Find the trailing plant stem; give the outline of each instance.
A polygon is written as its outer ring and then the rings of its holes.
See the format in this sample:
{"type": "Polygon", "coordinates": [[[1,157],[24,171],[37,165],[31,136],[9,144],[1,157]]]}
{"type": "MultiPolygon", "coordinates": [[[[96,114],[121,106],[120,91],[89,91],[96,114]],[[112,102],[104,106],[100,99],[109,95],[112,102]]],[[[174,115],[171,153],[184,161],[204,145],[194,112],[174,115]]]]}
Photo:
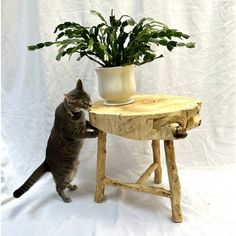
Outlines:
{"type": "Polygon", "coordinates": [[[86,52],[85,56],[86,56],[91,60],[97,63],[103,67],[105,67],[105,64],[102,63],[98,61],[92,57],[90,57],[86,52]]]}

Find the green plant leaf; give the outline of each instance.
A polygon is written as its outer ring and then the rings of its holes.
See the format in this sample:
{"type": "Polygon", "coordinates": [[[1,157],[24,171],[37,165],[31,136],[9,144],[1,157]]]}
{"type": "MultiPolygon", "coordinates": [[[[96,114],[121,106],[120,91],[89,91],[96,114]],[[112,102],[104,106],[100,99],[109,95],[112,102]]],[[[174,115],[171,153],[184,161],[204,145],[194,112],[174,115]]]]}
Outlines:
{"type": "Polygon", "coordinates": [[[161,58],[164,57],[162,53],[161,55],[157,56],[155,59],[161,58]]]}
{"type": "Polygon", "coordinates": [[[160,30],[162,31],[158,32],[158,37],[162,38],[166,36],[166,31],[164,30],[160,30]]]}
{"type": "Polygon", "coordinates": [[[195,47],[195,43],[191,42],[189,42],[184,45],[188,48],[194,48],[195,47]]]}
{"type": "Polygon", "coordinates": [[[102,14],[94,10],[90,10],[90,13],[97,16],[104,22],[105,22],[106,26],[107,24],[107,23],[103,16],[101,15],[102,14]]]}
{"type": "Polygon", "coordinates": [[[62,24],[60,24],[55,28],[54,33],[56,33],[58,29],[59,31],[60,29],[60,31],[64,29],[69,27],[77,25],[75,24],[77,23],[69,22],[65,22],[62,24]]]}
{"type": "Polygon", "coordinates": [[[110,25],[112,26],[115,26],[116,28],[115,23],[116,23],[115,16],[111,16],[109,17],[110,21],[110,25]]]}
{"type": "Polygon", "coordinates": [[[27,47],[29,51],[33,51],[38,49],[39,48],[35,45],[31,45],[27,47]]]}
{"type": "Polygon", "coordinates": [[[167,44],[167,49],[170,51],[172,51],[174,48],[175,47],[170,44],[167,44]]]}
{"type": "Polygon", "coordinates": [[[121,21],[123,17],[129,18],[127,21],[129,25],[135,25],[135,23],[136,23],[134,19],[128,15],[122,15],[119,20],[121,21]]]}
{"type": "Polygon", "coordinates": [[[141,65],[152,61],[163,56],[163,55],[156,56],[156,47],[162,46],[166,47],[170,52],[176,47],[182,47],[193,48],[196,44],[192,42],[185,42],[185,39],[189,39],[189,35],[181,32],[176,29],[172,29],[163,23],[155,20],[149,17],[144,17],[136,23],[134,19],[128,15],[124,15],[117,19],[116,18],[112,11],[110,18],[110,24],[108,24],[104,17],[98,11],[91,10],[91,14],[98,16],[101,21],[99,24],[86,27],[74,22],[65,22],[56,26],[54,33],[58,33],[54,42],[44,42],[28,46],[28,50],[33,51],[44,47],[48,47],[54,44],[58,47],[58,52],[56,58],[59,61],[63,56],[68,55],[69,59],[75,53],[79,54],[78,60],[85,56],[104,67],[113,66],[128,65],[132,64],[141,65]],[[176,40],[172,40],[174,36],[176,40]],[[182,42],[178,42],[178,40],[182,40],[182,42]]]}
{"type": "Polygon", "coordinates": [[[150,53],[146,53],[143,59],[143,61],[147,62],[150,61],[154,60],[155,56],[155,54],[150,53]]]}
{"type": "Polygon", "coordinates": [[[44,42],[45,46],[48,47],[54,44],[53,42],[44,42]]]}
{"type": "Polygon", "coordinates": [[[178,46],[177,45],[177,42],[175,41],[170,41],[169,40],[168,45],[170,45],[174,47],[178,46]]]}
{"type": "Polygon", "coordinates": [[[103,59],[104,61],[108,61],[109,59],[109,55],[107,51],[107,48],[104,44],[100,43],[99,44],[99,48],[102,50],[104,55],[103,54],[103,59]]]}
{"type": "Polygon", "coordinates": [[[127,20],[128,24],[128,25],[133,26],[135,25],[135,20],[131,18],[127,20]]]}
{"type": "Polygon", "coordinates": [[[91,38],[90,37],[88,44],[88,50],[92,51],[93,50],[94,40],[91,38]]]}
{"type": "Polygon", "coordinates": [[[166,46],[168,43],[169,42],[165,39],[162,39],[158,41],[160,45],[166,46]]]}
{"type": "Polygon", "coordinates": [[[65,34],[66,33],[62,32],[60,33],[59,33],[56,39],[56,41],[61,38],[61,37],[65,35],[65,34]]]}
{"type": "Polygon", "coordinates": [[[61,59],[62,55],[62,53],[58,53],[56,57],[56,60],[59,61],[61,59]]]}
{"type": "Polygon", "coordinates": [[[182,34],[182,38],[183,37],[186,39],[188,39],[190,36],[186,34],[182,34]]]}
{"type": "Polygon", "coordinates": [[[181,38],[182,36],[182,32],[177,31],[173,33],[173,36],[176,37],[181,38]]]}
{"type": "Polygon", "coordinates": [[[71,22],[65,22],[64,25],[66,28],[72,26],[74,24],[71,22]]]}
{"type": "Polygon", "coordinates": [[[177,46],[181,47],[185,46],[185,43],[181,42],[176,44],[178,45],[177,46]]]}
{"type": "Polygon", "coordinates": [[[146,21],[153,21],[154,19],[150,17],[146,17],[142,18],[139,22],[139,24],[142,24],[146,21]]]}
{"type": "Polygon", "coordinates": [[[80,55],[77,59],[77,61],[80,61],[86,54],[87,53],[83,51],[79,53],[81,54],[80,55]]]}
{"type": "Polygon", "coordinates": [[[46,45],[44,43],[40,43],[36,45],[38,49],[40,49],[44,47],[46,45]]]}

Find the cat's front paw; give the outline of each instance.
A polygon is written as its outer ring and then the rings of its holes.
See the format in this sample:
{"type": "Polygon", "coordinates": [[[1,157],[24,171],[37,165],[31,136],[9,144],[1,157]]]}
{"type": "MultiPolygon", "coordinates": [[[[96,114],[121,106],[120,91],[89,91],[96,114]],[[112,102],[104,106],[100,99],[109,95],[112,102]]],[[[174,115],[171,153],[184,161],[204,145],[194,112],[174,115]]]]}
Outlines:
{"type": "Polygon", "coordinates": [[[93,130],[92,135],[94,136],[92,137],[97,137],[98,135],[98,129],[94,127],[93,130]]]}
{"type": "Polygon", "coordinates": [[[94,127],[91,129],[87,130],[87,137],[90,138],[96,138],[98,135],[98,129],[94,127]]]}
{"type": "Polygon", "coordinates": [[[75,185],[69,185],[68,187],[70,191],[73,191],[77,189],[78,187],[75,185]]]}
{"type": "Polygon", "coordinates": [[[70,197],[67,197],[62,200],[66,203],[68,203],[72,202],[72,199],[70,197]]]}

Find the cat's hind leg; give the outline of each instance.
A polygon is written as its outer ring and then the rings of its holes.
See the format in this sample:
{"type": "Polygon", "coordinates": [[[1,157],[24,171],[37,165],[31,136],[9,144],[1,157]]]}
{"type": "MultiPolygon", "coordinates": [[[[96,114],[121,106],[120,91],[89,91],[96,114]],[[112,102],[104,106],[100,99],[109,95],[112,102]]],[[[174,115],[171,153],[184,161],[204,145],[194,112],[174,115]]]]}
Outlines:
{"type": "Polygon", "coordinates": [[[72,199],[65,194],[64,190],[66,189],[66,185],[56,185],[56,189],[59,195],[62,199],[64,202],[68,203],[72,201],[72,199]]]}

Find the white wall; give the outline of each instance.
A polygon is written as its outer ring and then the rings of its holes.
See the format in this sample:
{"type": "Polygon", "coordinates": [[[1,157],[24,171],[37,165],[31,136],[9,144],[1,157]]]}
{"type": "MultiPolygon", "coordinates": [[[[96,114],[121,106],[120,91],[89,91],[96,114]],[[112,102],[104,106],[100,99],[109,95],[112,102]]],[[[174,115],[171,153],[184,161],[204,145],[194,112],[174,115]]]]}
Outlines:
{"type": "MultiPolygon", "coordinates": [[[[57,49],[52,47],[35,52],[27,52],[27,45],[49,40],[54,40],[53,32],[56,25],[65,21],[77,21],[84,25],[90,25],[97,22],[96,16],[90,15],[89,10],[94,9],[107,16],[113,8],[116,15],[127,14],[137,19],[145,16],[149,16],[191,35],[191,40],[196,42],[196,49],[175,49],[172,53],[162,49],[165,57],[156,61],[136,68],[136,79],[138,93],[149,94],[170,94],[200,98],[203,104],[201,113],[202,119],[202,124],[200,128],[190,131],[188,138],[176,142],[176,152],[178,165],[180,170],[187,170],[206,169],[211,171],[235,165],[235,143],[236,139],[235,116],[236,91],[235,86],[236,81],[235,62],[235,2],[230,0],[194,1],[181,0],[177,1],[131,0],[108,1],[58,0],[2,0],[2,7],[2,143],[3,150],[2,154],[3,188],[3,196],[7,196],[24,181],[39,163],[43,160],[48,136],[53,123],[55,107],[62,101],[64,93],[73,89],[78,78],[82,78],[86,90],[91,96],[93,101],[100,99],[97,89],[97,81],[94,69],[98,65],[86,59],[77,62],[73,56],[69,62],[66,57],[58,63],[55,59],[57,49]]],[[[108,174],[118,177],[124,175],[127,179],[135,173],[140,173],[151,161],[151,150],[149,142],[128,141],[114,136],[108,136],[108,174]]],[[[77,177],[83,180],[87,179],[89,185],[94,186],[96,158],[96,140],[87,140],[80,157],[81,163],[80,170],[77,177]]]]}

